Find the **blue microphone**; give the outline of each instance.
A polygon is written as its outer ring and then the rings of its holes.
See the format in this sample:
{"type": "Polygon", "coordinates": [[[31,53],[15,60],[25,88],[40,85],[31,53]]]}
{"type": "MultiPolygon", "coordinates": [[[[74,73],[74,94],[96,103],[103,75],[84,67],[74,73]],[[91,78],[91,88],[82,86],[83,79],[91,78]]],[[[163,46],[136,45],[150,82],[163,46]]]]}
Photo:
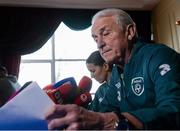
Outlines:
{"type": "Polygon", "coordinates": [[[76,82],[74,78],[75,77],[70,77],[63,79],[53,85],[54,90],[55,89],[66,83],[72,84],[71,85],[71,86],[76,88],[77,86],[76,82]]]}

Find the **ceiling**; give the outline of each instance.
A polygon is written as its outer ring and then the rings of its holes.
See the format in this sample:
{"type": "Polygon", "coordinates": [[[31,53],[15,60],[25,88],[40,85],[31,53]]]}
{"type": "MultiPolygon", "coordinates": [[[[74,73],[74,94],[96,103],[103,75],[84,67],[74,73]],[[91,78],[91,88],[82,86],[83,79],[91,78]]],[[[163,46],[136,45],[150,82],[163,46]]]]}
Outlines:
{"type": "Polygon", "coordinates": [[[129,10],[152,10],[157,4],[160,0],[0,0],[0,6],[9,6],[28,7],[32,7],[51,8],[66,8],[83,9],[98,9],[111,7],[124,9],[129,10]]]}

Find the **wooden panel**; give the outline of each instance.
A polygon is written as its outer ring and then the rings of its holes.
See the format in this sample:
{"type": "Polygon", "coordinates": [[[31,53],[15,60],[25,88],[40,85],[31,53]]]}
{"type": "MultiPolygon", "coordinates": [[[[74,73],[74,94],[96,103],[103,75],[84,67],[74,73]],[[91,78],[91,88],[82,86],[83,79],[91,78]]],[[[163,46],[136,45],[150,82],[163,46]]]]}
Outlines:
{"type": "Polygon", "coordinates": [[[174,20],[176,21],[174,21],[175,30],[177,45],[178,50],[180,53],[180,25],[176,25],[175,23],[177,20],[180,20],[180,1],[178,1],[179,3],[175,5],[174,9],[173,7],[174,11],[174,20]]]}
{"type": "Polygon", "coordinates": [[[163,43],[167,45],[172,48],[174,48],[172,42],[173,44],[172,38],[172,34],[171,30],[170,21],[169,14],[165,13],[164,12],[161,16],[161,20],[157,21],[157,28],[158,42],[163,43]]]}
{"type": "Polygon", "coordinates": [[[180,52],[180,26],[176,25],[175,22],[180,19],[180,0],[170,0],[172,1],[166,0],[161,0],[161,1],[153,11],[152,15],[153,21],[153,28],[155,37],[155,41],[161,43],[167,44],[169,47],[173,48],[177,51],[180,52]]]}

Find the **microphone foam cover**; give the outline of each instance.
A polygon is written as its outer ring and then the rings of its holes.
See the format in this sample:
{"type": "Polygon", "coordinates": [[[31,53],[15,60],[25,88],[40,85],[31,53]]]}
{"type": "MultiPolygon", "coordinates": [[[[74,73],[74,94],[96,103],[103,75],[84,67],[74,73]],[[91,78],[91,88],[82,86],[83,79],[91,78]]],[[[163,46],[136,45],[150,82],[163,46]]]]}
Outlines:
{"type": "Polygon", "coordinates": [[[78,89],[79,87],[82,91],[83,92],[90,92],[92,86],[92,82],[91,78],[87,77],[88,76],[83,76],[80,81],[78,85],[78,89]]]}

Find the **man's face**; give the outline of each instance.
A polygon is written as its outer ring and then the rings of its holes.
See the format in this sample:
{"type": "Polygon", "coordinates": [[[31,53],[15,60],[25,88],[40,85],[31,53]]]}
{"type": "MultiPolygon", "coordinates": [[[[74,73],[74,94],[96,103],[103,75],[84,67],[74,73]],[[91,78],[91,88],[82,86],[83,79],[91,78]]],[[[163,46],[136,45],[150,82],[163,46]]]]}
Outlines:
{"type": "Polygon", "coordinates": [[[97,19],[92,26],[92,36],[96,42],[97,44],[97,46],[102,56],[107,63],[119,63],[124,62],[125,56],[125,52],[128,48],[128,44],[127,37],[126,33],[125,33],[121,30],[119,25],[115,22],[115,18],[113,17],[103,17],[98,19],[97,19]]]}

